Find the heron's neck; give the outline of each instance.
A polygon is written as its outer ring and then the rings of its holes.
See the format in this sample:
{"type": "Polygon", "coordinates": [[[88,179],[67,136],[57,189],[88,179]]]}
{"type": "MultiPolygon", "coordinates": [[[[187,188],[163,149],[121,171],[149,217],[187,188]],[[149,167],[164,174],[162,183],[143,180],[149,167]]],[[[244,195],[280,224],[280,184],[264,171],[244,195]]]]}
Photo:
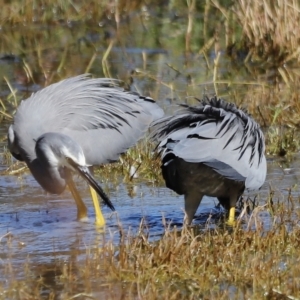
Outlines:
{"type": "Polygon", "coordinates": [[[64,190],[66,186],[68,176],[70,176],[69,171],[65,169],[60,169],[56,167],[53,167],[45,165],[37,158],[26,162],[30,170],[34,177],[37,181],[43,188],[45,190],[50,193],[55,194],[61,194],[64,190]]]}

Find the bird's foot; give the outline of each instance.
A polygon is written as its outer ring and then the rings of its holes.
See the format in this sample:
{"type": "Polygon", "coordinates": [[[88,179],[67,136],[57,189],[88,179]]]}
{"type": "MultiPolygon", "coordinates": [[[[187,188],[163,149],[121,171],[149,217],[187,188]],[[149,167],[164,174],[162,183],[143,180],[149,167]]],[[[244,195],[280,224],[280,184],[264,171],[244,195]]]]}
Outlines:
{"type": "Polygon", "coordinates": [[[226,222],[226,225],[233,227],[236,226],[236,222],[235,219],[233,219],[229,218],[226,222]]]}
{"type": "Polygon", "coordinates": [[[81,222],[85,223],[89,222],[89,220],[88,216],[84,216],[80,217],[77,217],[77,220],[81,222]]]}
{"type": "Polygon", "coordinates": [[[88,220],[88,218],[87,209],[85,205],[82,201],[80,197],[81,203],[76,201],[77,207],[77,219],[78,221],[87,222],[88,220]]]}
{"type": "Polygon", "coordinates": [[[95,225],[100,227],[104,227],[106,223],[104,218],[102,214],[100,216],[96,216],[95,223],[95,225]]]}

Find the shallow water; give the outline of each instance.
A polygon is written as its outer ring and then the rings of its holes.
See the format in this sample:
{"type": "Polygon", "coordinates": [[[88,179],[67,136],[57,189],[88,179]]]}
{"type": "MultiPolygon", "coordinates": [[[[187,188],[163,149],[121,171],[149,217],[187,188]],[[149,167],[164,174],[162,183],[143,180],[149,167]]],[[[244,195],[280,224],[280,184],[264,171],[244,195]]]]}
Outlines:
{"type": "MultiPolygon", "coordinates": [[[[110,190],[109,195],[116,208],[116,213],[111,213],[108,207],[102,207],[107,223],[105,232],[94,225],[94,212],[87,185],[77,178],[77,184],[84,201],[88,207],[89,221],[79,223],[76,219],[76,207],[70,193],[66,191],[60,196],[46,194],[28,172],[20,177],[14,176],[2,176],[0,180],[0,188],[1,192],[0,201],[1,210],[0,215],[0,249],[0,271],[0,281],[7,280],[7,272],[4,272],[8,265],[15,270],[13,274],[14,278],[22,278],[24,272],[23,265],[29,260],[37,265],[50,263],[54,260],[67,261],[76,253],[78,260],[89,246],[94,246],[96,241],[100,243],[105,239],[113,239],[117,245],[121,235],[118,226],[121,222],[124,232],[129,231],[133,234],[139,230],[140,223],[143,219],[151,240],[156,239],[164,232],[163,218],[173,226],[181,227],[183,218],[183,197],[177,195],[164,187],[150,187],[145,184],[137,184],[132,187],[123,183],[121,179],[116,188],[110,190]],[[134,190],[136,196],[129,196],[129,188],[134,190]]],[[[269,185],[274,191],[274,201],[284,201],[284,195],[288,194],[288,189],[297,183],[300,175],[299,168],[299,156],[291,163],[285,162],[285,169],[278,160],[269,160],[269,171],[267,181],[259,193],[259,204],[263,205],[269,193],[269,185]]],[[[215,208],[216,199],[205,197],[198,210],[195,223],[204,226],[208,218],[213,217],[212,222],[219,217],[221,213],[220,209],[215,208]]],[[[266,229],[271,226],[272,218],[266,211],[260,214],[260,218],[266,229]]],[[[298,187],[291,192],[297,197],[298,187]]],[[[295,210],[300,210],[300,204],[296,203],[295,210]]]]}

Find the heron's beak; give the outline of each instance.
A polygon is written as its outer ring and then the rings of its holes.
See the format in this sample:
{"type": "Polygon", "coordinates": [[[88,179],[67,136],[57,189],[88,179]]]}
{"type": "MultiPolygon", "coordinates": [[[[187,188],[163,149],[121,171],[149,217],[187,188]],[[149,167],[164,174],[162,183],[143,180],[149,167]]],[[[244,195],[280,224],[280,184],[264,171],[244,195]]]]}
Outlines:
{"type": "Polygon", "coordinates": [[[79,173],[88,183],[100,196],[108,207],[113,211],[115,211],[115,209],[112,203],[108,197],[100,186],[96,181],[89,170],[87,166],[82,166],[76,165],[74,164],[73,166],[79,173]]]}

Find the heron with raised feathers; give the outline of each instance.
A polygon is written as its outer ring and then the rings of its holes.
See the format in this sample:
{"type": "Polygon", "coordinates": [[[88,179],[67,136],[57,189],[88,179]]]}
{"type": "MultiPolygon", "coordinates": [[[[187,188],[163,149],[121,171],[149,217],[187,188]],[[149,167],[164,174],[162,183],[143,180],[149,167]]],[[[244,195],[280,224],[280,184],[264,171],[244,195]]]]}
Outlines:
{"type": "Polygon", "coordinates": [[[86,180],[89,184],[94,205],[97,224],[103,226],[105,222],[96,194],[99,194],[106,204],[114,211],[113,205],[93,176],[92,166],[108,163],[118,160],[119,155],[135,144],[145,133],[152,122],[163,116],[163,111],[151,98],[143,97],[136,93],[126,91],[118,86],[119,81],[110,79],[91,78],[87,75],[80,75],[53,84],[33,94],[26,100],[21,102],[14,116],[13,123],[8,130],[8,147],[14,157],[26,163],[34,177],[47,192],[60,195],[68,185],[77,205],[77,218],[81,220],[87,218],[87,209],[78,192],[72,179],[72,173],[76,172],[86,180]]]}
{"type": "Polygon", "coordinates": [[[199,104],[195,106],[181,105],[181,109],[174,115],[161,118],[153,124],[153,138],[159,141],[157,148],[161,155],[162,163],[162,172],[167,187],[171,189],[180,195],[184,195],[185,203],[185,222],[190,225],[204,195],[213,197],[217,197],[222,206],[229,211],[229,217],[227,223],[232,226],[235,222],[235,207],[237,201],[245,190],[258,190],[263,184],[266,177],[267,165],[266,165],[264,136],[259,126],[249,114],[232,103],[214,97],[201,100],[199,104]]]}

